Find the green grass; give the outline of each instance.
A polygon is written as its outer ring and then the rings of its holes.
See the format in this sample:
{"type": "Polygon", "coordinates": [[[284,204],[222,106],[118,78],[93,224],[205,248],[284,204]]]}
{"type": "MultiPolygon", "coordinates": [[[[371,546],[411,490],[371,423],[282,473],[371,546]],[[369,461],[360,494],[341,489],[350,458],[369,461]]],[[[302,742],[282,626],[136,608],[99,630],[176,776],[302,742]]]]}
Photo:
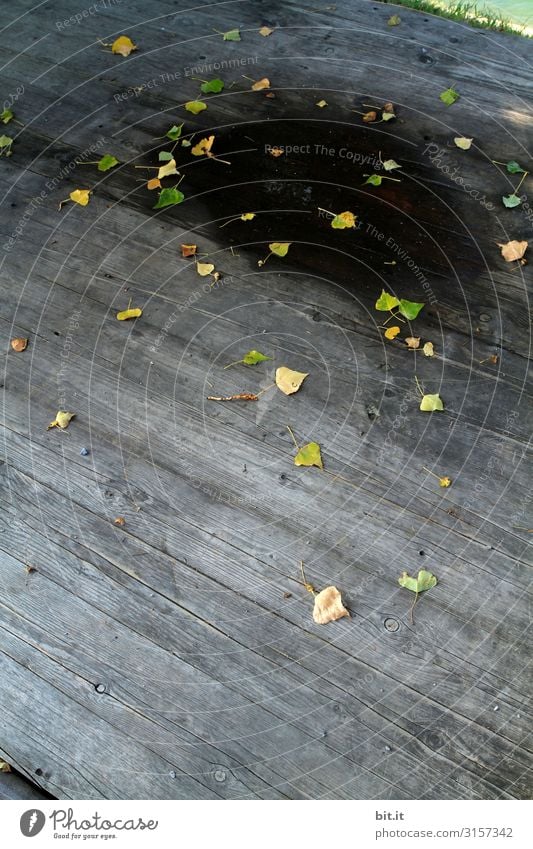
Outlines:
{"type": "Polygon", "coordinates": [[[436,0],[380,0],[380,2],[387,3],[392,2],[396,5],[404,6],[416,10],[452,20],[465,22],[474,27],[500,32],[531,37],[527,31],[525,25],[521,26],[490,7],[466,0],[457,0],[451,4],[445,4],[436,0]]]}

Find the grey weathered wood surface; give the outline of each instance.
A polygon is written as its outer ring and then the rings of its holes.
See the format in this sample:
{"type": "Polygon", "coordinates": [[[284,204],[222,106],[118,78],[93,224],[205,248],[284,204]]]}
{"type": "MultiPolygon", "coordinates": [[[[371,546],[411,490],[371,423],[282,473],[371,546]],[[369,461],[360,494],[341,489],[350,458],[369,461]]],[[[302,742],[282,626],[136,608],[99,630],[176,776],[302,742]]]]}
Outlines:
{"type": "Polygon", "coordinates": [[[324,4],[234,2],[183,13],[187,3],[129,1],[58,28],[74,11],[66,0],[30,12],[32,4],[20,1],[1,9],[3,94],[26,88],[13,108],[20,121],[12,158],[0,160],[3,245],[23,219],[22,235],[2,254],[0,316],[3,343],[4,461],[1,468],[0,567],[0,755],[47,792],[61,798],[531,798],[531,678],[527,644],[532,612],[528,449],[531,415],[528,377],[530,265],[516,270],[502,261],[496,242],[533,235],[527,210],[505,211],[499,198],[511,185],[489,160],[530,162],[533,92],[531,43],[400,10],[401,26],[386,27],[395,7],[362,1],[324,4]],[[180,155],[186,203],[156,215],[132,164],[154,164],[154,138],[185,119],[186,132],[214,130],[216,151],[230,166],[180,155]],[[371,223],[399,244],[428,277],[434,297],[412,327],[416,334],[433,341],[439,357],[428,360],[394,342],[384,347],[372,305],[383,284],[419,301],[428,298],[408,266],[369,231],[371,223]],[[368,169],[325,154],[270,158],[263,144],[302,144],[307,140],[402,161],[402,183],[367,191],[361,184],[368,169]],[[281,363],[311,373],[299,394],[289,398],[269,390],[256,405],[209,405],[205,396],[265,388],[281,363]],[[300,559],[314,585],[337,584],[353,616],[322,628],[311,621],[312,600],[298,581],[300,559]],[[231,59],[248,61],[243,68],[204,72],[227,80],[227,89],[196,119],[181,107],[199,91],[184,69],[231,59]],[[440,584],[420,601],[411,625],[407,593],[397,587],[398,574],[424,565],[438,575],[440,584]],[[178,246],[195,241],[224,274],[219,286],[207,291],[178,246]],[[300,441],[318,440],[330,475],[293,467],[289,423],[300,441]],[[429,143],[449,151],[443,158],[495,206],[487,211],[423,153],[429,143]],[[94,160],[105,151],[128,163],[105,175],[80,164],[50,192],[45,184],[78,156],[94,160]],[[388,99],[397,104],[398,121],[366,128],[351,110],[388,99]],[[353,233],[334,233],[315,207],[358,212],[364,226],[353,233]],[[429,390],[442,393],[446,412],[427,416],[417,410],[414,372],[429,390]],[[126,60],[97,45],[127,31],[140,47],[126,60]],[[252,347],[275,357],[255,369],[222,369],[252,347]],[[257,267],[271,240],[294,241],[288,258],[257,267]],[[95,187],[89,207],[56,207],[73,187],[95,187]],[[66,433],[45,429],[62,405],[78,416],[66,433]],[[251,92],[239,73],[270,78],[276,97],[251,92]],[[131,299],[145,311],[136,324],[115,322],[114,314],[131,299]],[[453,83],[462,97],[450,110],[437,95],[453,83]],[[455,134],[476,137],[468,154],[449,147],[455,134]],[[8,346],[14,335],[30,336],[29,350],[17,356],[8,346]],[[251,208],[263,214],[247,224],[220,224],[251,208]],[[214,31],[242,27],[242,42],[224,42],[214,31]],[[444,491],[423,467],[454,478],[444,491]],[[267,39],[256,32],[263,23],[277,28],[267,39]],[[82,154],[103,135],[98,155],[82,154]],[[177,77],[149,87],[163,72],[177,77]],[[122,99],[129,86],[145,88],[122,99]],[[30,203],[44,189],[43,204],[30,203]]]}

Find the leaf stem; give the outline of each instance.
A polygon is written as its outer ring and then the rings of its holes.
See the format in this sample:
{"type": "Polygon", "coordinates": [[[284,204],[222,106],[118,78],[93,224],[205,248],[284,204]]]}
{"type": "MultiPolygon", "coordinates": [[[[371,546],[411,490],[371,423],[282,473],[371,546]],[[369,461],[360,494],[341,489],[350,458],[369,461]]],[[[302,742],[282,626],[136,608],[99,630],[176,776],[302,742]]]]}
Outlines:
{"type": "Polygon", "coordinates": [[[301,450],[297,442],[293,431],[289,425],[286,425],[287,428],[290,434],[295,446],[297,451],[301,450]]]}
{"type": "Polygon", "coordinates": [[[418,379],[417,375],[416,374],[414,375],[416,384],[419,392],[420,392],[421,396],[424,397],[424,392],[422,388],[418,379]]]}
{"type": "Polygon", "coordinates": [[[303,583],[306,590],[316,596],[316,591],[313,585],[308,582],[305,575],[304,568],[304,564],[303,560],[300,560],[300,565],[303,583]]]}

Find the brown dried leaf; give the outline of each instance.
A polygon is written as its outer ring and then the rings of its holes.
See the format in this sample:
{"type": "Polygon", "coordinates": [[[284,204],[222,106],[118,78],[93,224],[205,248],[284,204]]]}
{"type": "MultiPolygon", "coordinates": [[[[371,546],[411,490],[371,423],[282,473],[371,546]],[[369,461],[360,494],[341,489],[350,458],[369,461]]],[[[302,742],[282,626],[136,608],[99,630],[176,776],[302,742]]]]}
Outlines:
{"type": "Polygon", "coordinates": [[[181,244],[181,251],[182,257],[187,257],[194,256],[197,250],[197,246],[193,244],[181,244]]]}
{"type": "Polygon", "coordinates": [[[27,348],[28,342],[27,338],[20,337],[16,337],[11,340],[11,346],[14,351],[18,352],[22,352],[27,348]]]}
{"type": "Polygon", "coordinates": [[[344,606],[342,602],[341,594],[335,586],[329,586],[316,595],[315,598],[313,613],[313,619],[318,624],[325,624],[350,615],[348,610],[344,606]]]}
{"type": "Polygon", "coordinates": [[[269,79],[265,77],[253,83],[251,87],[252,91],[259,91],[270,87],[270,83],[269,79]]]}
{"type": "Polygon", "coordinates": [[[273,29],[272,29],[267,26],[262,26],[259,30],[259,34],[264,37],[268,37],[273,31],[273,29]]]}
{"type": "Polygon", "coordinates": [[[522,241],[512,240],[504,244],[498,243],[501,249],[502,256],[506,261],[511,262],[522,259],[528,247],[528,241],[522,241]]]}
{"type": "Polygon", "coordinates": [[[371,110],[364,114],[363,113],[362,119],[363,117],[363,122],[368,123],[370,123],[376,121],[377,117],[377,112],[373,110],[371,110]]]}
{"type": "Polygon", "coordinates": [[[283,149],[278,147],[274,147],[269,149],[269,152],[271,156],[277,157],[281,156],[283,153],[283,149]]]}
{"type": "Polygon", "coordinates": [[[125,518],[122,516],[117,516],[114,520],[114,524],[120,526],[126,525],[125,524],[125,518]]]}
{"type": "Polygon", "coordinates": [[[412,349],[418,349],[420,344],[420,337],[406,337],[404,341],[405,341],[408,347],[412,349]]]}

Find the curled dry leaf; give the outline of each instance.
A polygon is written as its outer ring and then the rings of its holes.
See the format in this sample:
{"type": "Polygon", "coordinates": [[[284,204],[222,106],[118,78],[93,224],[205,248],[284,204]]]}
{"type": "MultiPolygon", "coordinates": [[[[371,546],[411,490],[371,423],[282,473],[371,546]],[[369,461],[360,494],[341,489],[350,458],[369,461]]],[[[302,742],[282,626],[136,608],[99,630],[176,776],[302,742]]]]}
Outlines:
{"type": "Polygon", "coordinates": [[[264,37],[268,37],[273,31],[273,29],[272,29],[267,26],[262,26],[259,30],[259,34],[264,37]]]}
{"type": "Polygon", "coordinates": [[[116,319],[122,321],[131,319],[139,317],[142,315],[142,308],[130,308],[125,310],[117,312],[116,319]]]}
{"type": "Polygon", "coordinates": [[[195,255],[197,251],[197,246],[194,244],[181,244],[181,253],[182,257],[190,257],[195,255]]]}
{"type": "Polygon", "coordinates": [[[423,347],[423,352],[425,356],[429,357],[433,357],[435,353],[434,351],[434,347],[432,342],[426,342],[423,347]]]}
{"type": "Polygon", "coordinates": [[[117,516],[114,520],[114,524],[120,526],[126,525],[125,524],[125,518],[122,516],[117,516]]]}
{"type": "Polygon", "coordinates": [[[11,772],[11,766],[6,762],[2,759],[0,759],[0,772],[7,773],[11,772]]]}
{"type": "Polygon", "coordinates": [[[501,249],[501,253],[504,259],[509,262],[522,259],[528,247],[528,241],[522,241],[512,240],[505,244],[499,243],[498,244],[501,249]]]}
{"type": "Polygon", "coordinates": [[[28,338],[17,337],[12,339],[10,343],[13,350],[17,352],[22,352],[27,348],[28,342],[28,338]]]}
{"type": "Polygon", "coordinates": [[[328,102],[323,99],[316,103],[316,106],[323,108],[329,104],[326,103],[328,102]]]}
{"type": "Polygon", "coordinates": [[[313,614],[314,621],[318,624],[326,624],[332,621],[335,621],[346,616],[350,616],[349,612],[344,606],[342,602],[341,594],[335,586],[329,586],[315,596],[313,614]]]}
{"type": "Polygon", "coordinates": [[[405,341],[408,347],[412,349],[418,349],[420,344],[420,337],[407,337],[406,336],[405,341]]]}
{"type": "Polygon", "coordinates": [[[253,83],[251,87],[252,91],[259,91],[270,87],[270,83],[269,79],[265,77],[253,83]]]}
{"type": "Polygon", "coordinates": [[[71,421],[75,416],[76,414],[65,411],[58,411],[54,420],[47,426],[47,430],[52,428],[57,427],[61,429],[66,429],[71,421]]]}
{"type": "Polygon", "coordinates": [[[198,274],[203,277],[209,275],[215,270],[215,266],[211,263],[207,263],[197,262],[196,265],[196,269],[198,274]]]}
{"type": "Polygon", "coordinates": [[[297,392],[300,388],[308,373],[302,373],[298,371],[292,370],[286,367],[280,367],[276,370],[275,381],[277,386],[284,394],[289,395],[297,392]]]}
{"type": "Polygon", "coordinates": [[[444,476],[439,478],[439,485],[444,488],[446,488],[450,486],[452,482],[452,481],[448,476],[444,476]]]}
{"type": "Polygon", "coordinates": [[[388,340],[392,340],[401,332],[399,326],[392,326],[385,331],[384,335],[388,340]]]}
{"type": "Polygon", "coordinates": [[[368,123],[370,123],[376,121],[377,117],[377,112],[373,110],[372,110],[363,114],[362,118],[363,122],[368,123]]]}
{"type": "Polygon", "coordinates": [[[471,147],[474,138],[460,137],[455,137],[454,142],[457,147],[463,150],[469,150],[471,147]]]}

